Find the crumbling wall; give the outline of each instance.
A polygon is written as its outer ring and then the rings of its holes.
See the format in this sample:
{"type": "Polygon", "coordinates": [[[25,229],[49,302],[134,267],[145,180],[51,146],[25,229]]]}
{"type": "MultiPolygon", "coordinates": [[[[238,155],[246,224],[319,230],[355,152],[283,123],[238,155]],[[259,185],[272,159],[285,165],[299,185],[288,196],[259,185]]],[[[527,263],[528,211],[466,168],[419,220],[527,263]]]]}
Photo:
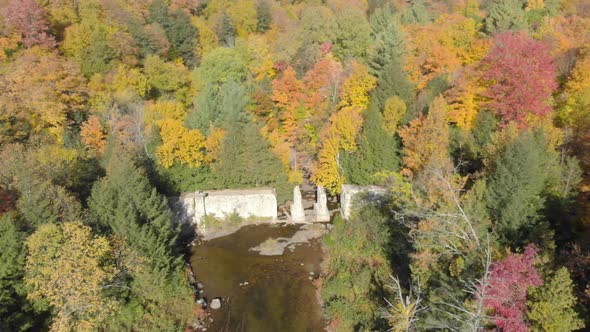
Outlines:
{"type": "Polygon", "coordinates": [[[379,186],[364,186],[344,184],[342,186],[340,202],[341,206],[341,211],[342,215],[346,220],[350,217],[354,196],[360,193],[367,193],[367,199],[371,201],[380,201],[384,199],[388,192],[387,188],[379,186]]]}
{"type": "Polygon", "coordinates": [[[195,224],[199,224],[202,220],[204,216],[213,216],[217,218],[223,218],[233,213],[237,213],[242,218],[260,217],[262,219],[277,220],[277,199],[275,189],[262,188],[260,189],[224,190],[201,191],[192,193],[184,193],[179,197],[171,198],[171,202],[176,216],[176,220],[184,223],[189,222],[195,224]]]}

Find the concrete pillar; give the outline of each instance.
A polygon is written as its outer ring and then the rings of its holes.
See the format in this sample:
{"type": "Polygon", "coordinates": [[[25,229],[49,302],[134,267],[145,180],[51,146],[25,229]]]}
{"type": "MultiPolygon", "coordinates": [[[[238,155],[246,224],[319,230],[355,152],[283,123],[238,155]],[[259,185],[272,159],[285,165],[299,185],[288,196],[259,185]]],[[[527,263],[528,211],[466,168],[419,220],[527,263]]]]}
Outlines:
{"type": "Polygon", "coordinates": [[[299,186],[296,186],[293,191],[293,202],[290,207],[291,218],[292,222],[300,223],[301,222],[305,222],[305,214],[302,201],[302,197],[301,192],[299,186]]]}
{"type": "Polygon", "coordinates": [[[327,198],[325,190],[322,186],[317,186],[317,201],[314,205],[314,210],[317,223],[318,222],[325,222],[330,221],[330,213],[327,206],[327,198]]]}

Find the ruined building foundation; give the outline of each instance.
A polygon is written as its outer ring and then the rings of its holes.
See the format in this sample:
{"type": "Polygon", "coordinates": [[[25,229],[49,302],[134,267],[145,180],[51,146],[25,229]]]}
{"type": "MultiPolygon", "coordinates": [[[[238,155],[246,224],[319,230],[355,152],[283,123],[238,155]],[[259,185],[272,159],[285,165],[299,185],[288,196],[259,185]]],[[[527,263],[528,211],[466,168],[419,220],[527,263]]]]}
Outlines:
{"type": "Polygon", "coordinates": [[[177,215],[177,220],[184,222],[189,222],[198,225],[202,220],[204,216],[212,216],[218,218],[224,218],[236,212],[242,218],[256,218],[275,220],[277,219],[277,197],[274,189],[264,188],[258,189],[220,190],[189,192],[191,193],[183,193],[180,197],[171,199],[174,205],[174,209],[177,215]]]}

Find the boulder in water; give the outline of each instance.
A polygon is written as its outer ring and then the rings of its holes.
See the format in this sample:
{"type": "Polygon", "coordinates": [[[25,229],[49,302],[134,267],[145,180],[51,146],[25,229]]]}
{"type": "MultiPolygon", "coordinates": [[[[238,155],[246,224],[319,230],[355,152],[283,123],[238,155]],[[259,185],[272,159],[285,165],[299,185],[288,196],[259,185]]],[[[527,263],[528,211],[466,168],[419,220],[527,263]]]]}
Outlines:
{"type": "Polygon", "coordinates": [[[220,298],[216,298],[212,300],[210,306],[211,309],[220,309],[221,307],[221,300],[220,298]]]}

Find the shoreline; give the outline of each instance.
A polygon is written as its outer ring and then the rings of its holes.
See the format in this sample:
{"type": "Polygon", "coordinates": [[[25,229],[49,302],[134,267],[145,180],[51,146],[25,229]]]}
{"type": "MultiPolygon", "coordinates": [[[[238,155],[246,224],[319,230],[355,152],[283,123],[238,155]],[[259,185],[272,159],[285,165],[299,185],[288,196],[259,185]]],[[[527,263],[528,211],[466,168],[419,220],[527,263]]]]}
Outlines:
{"type": "Polygon", "coordinates": [[[287,225],[312,225],[316,223],[297,223],[289,222],[285,220],[276,220],[272,221],[247,221],[236,224],[225,225],[217,227],[200,228],[196,225],[195,230],[197,237],[197,241],[201,241],[203,242],[211,240],[233,234],[240,230],[242,228],[247,226],[251,226],[262,225],[266,224],[274,226],[278,225],[282,227],[282,226],[287,225]]]}

